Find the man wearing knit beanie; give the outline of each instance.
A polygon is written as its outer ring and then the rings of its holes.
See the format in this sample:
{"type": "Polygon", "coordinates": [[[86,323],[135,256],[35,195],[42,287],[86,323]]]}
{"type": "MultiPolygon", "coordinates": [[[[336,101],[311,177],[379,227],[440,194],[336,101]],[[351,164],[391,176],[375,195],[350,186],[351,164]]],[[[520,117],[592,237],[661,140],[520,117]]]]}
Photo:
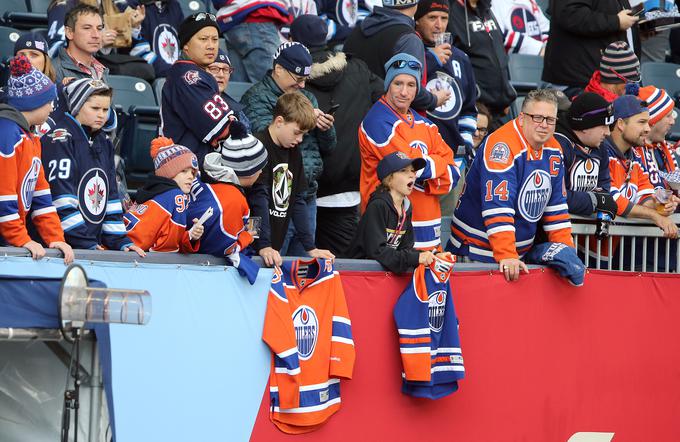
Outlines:
{"type": "Polygon", "coordinates": [[[233,111],[225,100],[221,97],[217,80],[205,69],[215,61],[218,54],[219,42],[218,26],[213,15],[208,13],[197,13],[186,18],[179,29],[179,36],[182,53],[182,58],[175,62],[167,72],[161,99],[161,124],[160,133],[165,137],[170,137],[196,154],[199,164],[202,165],[204,156],[218,147],[219,142],[227,138],[230,123],[235,117],[233,111]]]}
{"type": "Polygon", "coordinates": [[[555,137],[562,147],[565,171],[565,184],[567,191],[567,202],[570,213],[588,217],[597,212],[604,212],[615,218],[617,210],[616,203],[610,193],[610,181],[607,150],[599,147],[610,133],[609,125],[613,123],[613,107],[601,96],[591,92],[585,92],[575,98],[566,114],[565,122],[559,122],[555,137]]]}
{"type": "Polygon", "coordinates": [[[362,163],[360,186],[362,213],[379,182],[376,172],[377,165],[384,156],[395,151],[400,151],[411,158],[425,158],[429,165],[417,172],[417,179],[413,184],[421,191],[413,192],[409,198],[413,206],[413,219],[415,242],[415,248],[422,250],[430,250],[440,244],[440,235],[441,213],[439,196],[450,192],[455,186],[459,178],[459,169],[454,165],[453,151],[444,141],[437,127],[413,110],[410,106],[420,86],[422,66],[416,58],[406,53],[400,53],[389,59],[385,64],[385,94],[364,117],[359,130],[359,141],[362,163]]]}
{"type": "Polygon", "coordinates": [[[172,139],[161,137],[152,140],[150,151],[156,173],[148,179],[143,188],[139,189],[136,196],[136,203],[124,217],[128,237],[139,247],[145,251],[194,253],[198,251],[204,230],[199,218],[189,218],[188,215],[189,193],[198,173],[198,165],[196,156],[187,147],[174,143],[172,139]],[[190,230],[188,224],[190,219],[194,222],[190,230]]]}
{"type": "Polygon", "coordinates": [[[10,75],[7,88],[7,104],[0,104],[0,244],[27,248],[35,260],[45,256],[45,250],[41,244],[30,237],[26,227],[26,217],[30,216],[42,239],[49,247],[61,250],[64,254],[66,264],[71,262],[74,257],[71,247],[64,242],[64,234],[50,195],[49,185],[46,179],[42,165],[40,140],[32,132],[31,127],[44,124],[53,108],[53,102],[56,98],[56,89],[54,84],[42,73],[34,68],[25,56],[21,55],[10,60],[10,75]]]}
{"type": "MultiPolygon", "coordinates": [[[[344,44],[344,51],[364,61],[372,72],[381,78],[385,78],[386,74],[385,63],[392,57],[398,53],[405,53],[413,57],[423,66],[425,65],[425,50],[421,41],[415,31],[414,17],[417,10],[418,0],[383,0],[383,7],[375,6],[371,14],[358,25],[354,29],[344,44]]],[[[444,104],[450,97],[450,92],[446,90],[439,90],[429,91],[425,88],[419,88],[416,98],[412,102],[412,107],[417,110],[432,110],[444,104]]]]}
{"type": "Polygon", "coordinates": [[[678,168],[678,158],[675,149],[666,141],[666,137],[676,122],[676,113],[673,100],[665,90],[650,85],[639,89],[638,97],[648,103],[650,118],[650,131],[644,146],[633,146],[633,152],[647,174],[650,182],[655,188],[670,188],[661,176],[659,172],[671,173],[678,168]]]}
{"type": "Polygon", "coordinates": [[[588,85],[586,86],[585,91],[590,92],[594,92],[604,97],[607,101],[612,102],[618,97],[627,92],[635,96],[637,88],[637,84],[640,80],[640,64],[638,58],[626,42],[618,41],[609,44],[603,52],[598,69],[593,74],[588,85]]]}
{"type": "Polygon", "coordinates": [[[221,144],[220,152],[214,152],[205,156],[204,173],[196,183],[194,188],[188,214],[188,218],[198,218],[211,209],[213,213],[204,223],[205,232],[198,252],[228,258],[241,274],[253,285],[259,268],[249,257],[242,253],[258,236],[258,230],[248,221],[251,216],[250,209],[244,193],[244,188],[250,188],[258,178],[267,163],[267,152],[262,142],[247,132],[242,123],[233,123],[229,138],[221,144]]]}

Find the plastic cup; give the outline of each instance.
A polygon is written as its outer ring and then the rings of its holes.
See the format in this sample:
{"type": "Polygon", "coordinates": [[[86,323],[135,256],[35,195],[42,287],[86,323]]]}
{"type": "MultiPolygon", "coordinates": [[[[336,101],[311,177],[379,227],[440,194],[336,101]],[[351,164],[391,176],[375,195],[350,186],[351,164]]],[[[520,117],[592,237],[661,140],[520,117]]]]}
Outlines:
{"type": "Polygon", "coordinates": [[[673,191],[669,189],[657,188],[654,193],[654,196],[657,201],[656,208],[657,212],[662,214],[665,213],[665,207],[664,209],[665,204],[669,202],[672,195],[673,195],[673,191]]]}
{"type": "Polygon", "coordinates": [[[452,44],[452,36],[450,32],[443,32],[434,35],[434,40],[435,46],[439,46],[445,44],[452,44]]]}

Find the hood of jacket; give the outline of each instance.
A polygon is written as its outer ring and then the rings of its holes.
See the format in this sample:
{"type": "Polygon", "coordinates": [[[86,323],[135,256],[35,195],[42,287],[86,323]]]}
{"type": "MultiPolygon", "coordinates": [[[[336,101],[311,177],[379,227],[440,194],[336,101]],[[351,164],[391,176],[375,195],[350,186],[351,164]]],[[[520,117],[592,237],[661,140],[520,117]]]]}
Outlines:
{"type": "Polygon", "coordinates": [[[395,10],[383,7],[375,7],[372,14],[371,14],[362,21],[360,27],[362,33],[366,36],[370,36],[374,35],[388,27],[396,25],[408,25],[414,28],[415,26],[415,21],[411,18],[395,10]]]}
{"type": "Polygon", "coordinates": [[[312,64],[311,73],[307,81],[312,85],[323,90],[328,90],[332,89],[339,83],[343,76],[344,70],[347,66],[347,57],[345,53],[328,51],[313,52],[312,56],[314,63],[312,64]]]}
{"type": "Polygon", "coordinates": [[[21,112],[9,105],[0,103],[0,118],[8,119],[16,123],[25,131],[30,133],[30,127],[27,121],[21,112]]]}
{"type": "Polygon", "coordinates": [[[136,203],[143,203],[162,193],[172,189],[178,188],[177,184],[174,180],[167,178],[154,175],[148,178],[144,187],[138,190],[136,196],[136,203]]]}

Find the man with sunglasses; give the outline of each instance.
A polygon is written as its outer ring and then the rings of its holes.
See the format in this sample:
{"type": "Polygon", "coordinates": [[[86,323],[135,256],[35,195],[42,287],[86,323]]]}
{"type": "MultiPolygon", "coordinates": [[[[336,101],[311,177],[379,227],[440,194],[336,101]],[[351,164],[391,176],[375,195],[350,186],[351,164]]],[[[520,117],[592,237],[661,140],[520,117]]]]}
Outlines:
{"type": "Polygon", "coordinates": [[[453,216],[451,226],[452,234],[446,249],[457,255],[468,256],[475,261],[497,263],[507,281],[518,280],[521,270],[528,272],[526,264],[520,260],[533,246],[539,223],[546,233],[550,242],[565,244],[570,247],[574,247],[564,188],[564,167],[560,145],[553,136],[557,119],[558,100],[552,90],[543,89],[531,91],[524,100],[520,115],[489,135],[480,147],[479,152],[466,177],[465,188],[453,216]]]}
{"type": "Polygon", "coordinates": [[[609,126],[613,121],[613,107],[601,96],[591,92],[587,92],[576,97],[566,114],[566,118],[559,120],[555,137],[562,147],[564,157],[565,181],[567,192],[567,202],[570,213],[588,217],[597,212],[609,213],[612,219],[616,216],[617,206],[610,192],[609,160],[606,148],[600,147],[605,138],[610,134],[609,126]]]}
{"type": "Polygon", "coordinates": [[[234,116],[234,112],[221,96],[215,78],[205,69],[216,60],[219,46],[219,29],[213,14],[197,13],[186,18],[180,26],[178,34],[182,57],[167,71],[166,80],[162,91],[161,104],[161,135],[173,139],[174,143],[184,145],[196,154],[202,171],[204,155],[215,150],[220,142],[228,137],[229,125],[234,116]]]}
{"type": "Polygon", "coordinates": [[[439,201],[439,197],[450,192],[455,186],[460,176],[459,171],[454,162],[452,150],[444,141],[436,125],[410,108],[412,102],[421,86],[422,66],[416,58],[408,54],[400,53],[389,59],[385,65],[386,74],[384,82],[385,93],[381,99],[373,105],[362,121],[359,131],[359,142],[361,153],[361,165],[360,188],[362,213],[379,182],[376,172],[379,161],[392,152],[401,151],[411,158],[425,158],[427,165],[416,173],[416,179],[407,185],[414,190],[409,197],[413,207],[412,217],[414,229],[415,248],[422,250],[440,249],[441,211],[439,201]]]}

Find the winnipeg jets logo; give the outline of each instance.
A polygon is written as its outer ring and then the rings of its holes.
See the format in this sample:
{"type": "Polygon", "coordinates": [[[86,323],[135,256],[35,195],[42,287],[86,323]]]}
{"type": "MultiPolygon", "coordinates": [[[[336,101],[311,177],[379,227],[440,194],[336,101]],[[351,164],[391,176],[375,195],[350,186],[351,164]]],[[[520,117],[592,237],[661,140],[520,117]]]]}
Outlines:
{"type": "Polygon", "coordinates": [[[154,32],[154,51],[168,64],[173,64],[179,58],[179,46],[175,30],[170,26],[166,24],[160,24],[154,32]]]}
{"type": "Polygon", "coordinates": [[[444,323],[444,316],[446,305],[446,292],[442,290],[429,294],[428,301],[428,316],[430,329],[435,332],[439,332],[442,330],[444,323]]]}
{"type": "Polygon", "coordinates": [[[552,190],[550,175],[545,170],[535,170],[530,173],[520,191],[518,201],[518,206],[520,214],[528,221],[532,222],[536,222],[541,218],[550,198],[552,190]]]}
{"type": "Polygon", "coordinates": [[[78,189],[79,204],[83,217],[89,222],[93,224],[98,224],[103,221],[108,200],[108,192],[109,188],[108,179],[104,171],[100,168],[92,168],[85,173],[81,179],[78,189]]]}
{"type": "Polygon", "coordinates": [[[294,312],[292,317],[299,357],[303,360],[307,360],[311,358],[314,352],[318,337],[319,329],[319,324],[317,316],[314,310],[310,307],[305,305],[300,305],[294,312]]]}
{"type": "Polygon", "coordinates": [[[336,3],[336,15],[340,24],[347,26],[352,27],[356,24],[358,12],[358,4],[357,0],[338,0],[336,3]]]}
{"type": "Polygon", "coordinates": [[[39,158],[33,157],[31,161],[31,165],[23,178],[21,186],[21,194],[23,207],[26,212],[30,210],[32,204],[32,200],[41,167],[41,162],[39,158]]]}
{"type": "Polygon", "coordinates": [[[426,86],[427,90],[432,92],[442,90],[448,91],[450,93],[450,97],[445,103],[438,107],[433,111],[428,111],[427,113],[440,120],[450,120],[459,116],[462,106],[462,94],[457,80],[446,73],[441,71],[437,73],[437,77],[429,80],[426,86]]]}

